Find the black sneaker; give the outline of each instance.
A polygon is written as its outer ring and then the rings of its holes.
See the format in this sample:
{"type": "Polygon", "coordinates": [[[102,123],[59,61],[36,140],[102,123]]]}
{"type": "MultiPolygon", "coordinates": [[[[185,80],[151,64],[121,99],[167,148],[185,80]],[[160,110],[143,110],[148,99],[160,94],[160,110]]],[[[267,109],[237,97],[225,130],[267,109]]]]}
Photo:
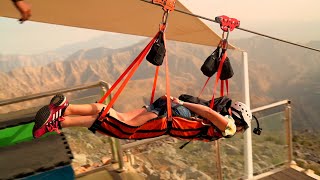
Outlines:
{"type": "Polygon", "coordinates": [[[65,111],[69,104],[68,101],[65,96],[61,94],[57,94],[51,99],[50,104],[43,107],[38,111],[35,117],[35,124],[33,128],[33,135],[36,139],[40,137],[48,132],[57,131],[55,132],[60,133],[59,129],[60,127],[60,122],[64,120],[63,115],[65,111]]]}

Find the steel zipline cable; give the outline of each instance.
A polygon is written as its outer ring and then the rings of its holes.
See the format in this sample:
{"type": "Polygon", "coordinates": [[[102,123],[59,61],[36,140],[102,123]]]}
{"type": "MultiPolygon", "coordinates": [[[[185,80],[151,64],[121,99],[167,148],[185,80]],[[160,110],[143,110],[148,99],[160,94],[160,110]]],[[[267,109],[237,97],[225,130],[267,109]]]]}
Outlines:
{"type": "MultiPolygon", "coordinates": [[[[320,49],[318,49],[307,46],[292,42],[278,38],[268,35],[263,34],[258,32],[252,31],[244,28],[238,27],[237,29],[250,33],[265,37],[282,42],[296,46],[311,50],[315,51],[320,52],[320,49]]],[[[188,15],[202,19],[213,22],[218,23],[216,20],[212,19],[202,16],[187,12],[177,9],[175,9],[175,11],[180,13],[188,15]]],[[[145,0],[141,0],[141,1],[152,4],[158,6],[162,7],[161,6],[156,4],[153,4],[152,1],[145,0]]]]}

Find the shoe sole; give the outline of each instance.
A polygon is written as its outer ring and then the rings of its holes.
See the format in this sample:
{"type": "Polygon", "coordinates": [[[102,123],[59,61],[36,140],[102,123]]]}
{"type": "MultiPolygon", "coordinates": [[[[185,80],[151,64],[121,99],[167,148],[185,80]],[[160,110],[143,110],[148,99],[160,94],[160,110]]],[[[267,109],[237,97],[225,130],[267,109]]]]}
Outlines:
{"type": "Polygon", "coordinates": [[[65,96],[61,94],[59,94],[55,95],[52,99],[51,98],[50,105],[52,104],[56,107],[60,106],[60,104],[61,106],[64,102],[65,104],[66,98],[65,96]]]}
{"type": "Polygon", "coordinates": [[[47,123],[48,120],[50,115],[50,109],[48,105],[47,105],[43,107],[37,112],[37,113],[35,117],[35,121],[36,121],[34,128],[37,129],[38,129],[47,123]]]}

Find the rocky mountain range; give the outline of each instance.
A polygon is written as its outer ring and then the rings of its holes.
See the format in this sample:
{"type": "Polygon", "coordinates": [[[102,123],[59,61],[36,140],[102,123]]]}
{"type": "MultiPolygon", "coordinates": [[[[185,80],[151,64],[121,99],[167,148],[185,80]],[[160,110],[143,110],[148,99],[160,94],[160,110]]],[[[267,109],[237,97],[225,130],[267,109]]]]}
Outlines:
{"type": "MultiPolygon", "coordinates": [[[[294,128],[305,128],[318,129],[320,125],[317,121],[320,113],[317,109],[320,107],[319,102],[320,85],[318,68],[320,64],[320,54],[315,52],[258,37],[233,41],[235,45],[248,52],[250,81],[251,104],[252,108],[285,99],[290,99],[293,103],[294,128]]],[[[0,85],[0,100],[8,99],[21,96],[89,83],[100,80],[113,83],[117,78],[147,44],[147,40],[142,40],[138,43],[124,48],[112,49],[103,46],[78,50],[64,58],[63,53],[49,53],[39,56],[32,56],[24,57],[17,55],[6,55],[0,56],[0,85]],[[13,62],[19,62],[19,66],[12,65],[13,62]],[[17,61],[22,58],[28,59],[24,61],[17,61]]],[[[171,91],[174,96],[185,93],[197,96],[206,79],[200,70],[201,65],[207,57],[216,47],[211,47],[174,42],[168,42],[168,54],[171,83],[171,91]]],[[[154,72],[154,67],[145,60],[117,102],[116,106],[123,111],[141,106],[147,101],[150,95],[154,72]],[[126,103],[130,97],[130,104],[126,103]]],[[[241,51],[230,51],[229,55],[236,75],[230,81],[230,96],[241,100],[243,92],[242,79],[242,70],[241,51]]],[[[158,96],[165,93],[164,68],[161,69],[157,92],[158,96]]],[[[212,81],[203,94],[203,98],[210,98],[212,94],[212,81]]],[[[310,43],[316,48],[320,43],[315,41],[310,43]]],[[[1,111],[11,111],[5,107],[1,111]]]]}
{"type": "Polygon", "coordinates": [[[110,49],[117,49],[137,43],[143,39],[147,39],[144,37],[139,37],[131,35],[124,35],[118,36],[113,33],[107,33],[100,36],[86,41],[69,44],[67,44],[51,51],[38,54],[31,55],[17,54],[12,55],[10,54],[0,54],[0,71],[4,72],[8,72],[16,68],[27,67],[43,66],[48,64],[54,61],[59,61],[63,60],[77,51],[83,49],[90,49],[98,47],[104,47],[110,49]]]}
{"type": "Polygon", "coordinates": [[[64,57],[56,53],[52,52],[48,53],[44,53],[33,55],[6,55],[0,54],[0,72],[9,72],[17,68],[30,67],[47,65],[48,64],[55,61],[60,61],[64,59],[64,57]]]}

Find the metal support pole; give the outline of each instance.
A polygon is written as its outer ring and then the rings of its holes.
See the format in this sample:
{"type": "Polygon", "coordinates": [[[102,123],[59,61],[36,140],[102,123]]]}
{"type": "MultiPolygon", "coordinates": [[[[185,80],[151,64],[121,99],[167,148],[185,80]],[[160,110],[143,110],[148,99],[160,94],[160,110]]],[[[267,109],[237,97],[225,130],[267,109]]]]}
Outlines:
{"type": "MultiPolygon", "coordinates": [[[[123,172],[125,169],[124,165],[123,154],[121,144],[119,140],[119,139],[113,137],[109,137],[110,147],[111,145],[112,157],[113,162],[118,162],[119,166],[118,172],[123,172]]],[[[109,85],[107,84],[102,83],[101,86],[102,89],[105,94],[107,91],[108,88],[109,90],[109,85]],[[107,85],[108,87],[106,87],[107,85]]],[[[106,104],[111,101],[111,95],[110,95],[107,100],[108,102],[104,102],[102,103],[106,104]]]]}
{"type": "Polygon", "coordinates": [[[287,136],[288,153],[288,166],[290,166],[293,160],[293,155],[292,138],[292,111],[290,103],[290,101],[289,100],[285,110],[286,114],[285,113],[286,119],[286,126],[287,132],[286,130],[287,136]]]}
{"type": "MultiPolygon", "coordinates": [[[[112,157],[111,162],[114,163],[118,162],[118,157],[116,153],[116,149],[114,141],[115,140],[111,137],[108,136],[106,137],[109,143],[111,150],[112,157]]],[[[107,92],[108,88],[109,87],[107,87],[103,84],[100,85],[100,86],[102,90],[102,95],[103,95],[107,92]]],[[[107,104],[110,100],[110,97],[108,97],[103,103],[103,104],[107,104]]]]}
{"type": "Polygon", "coordinates": [[[135,164],[135,159],[133,155],[134,154],[132,154],[130,149],[128,149],[125,151],[129,164],[132,166],[136,165],[135,164]]]}
{"type": "Polygon", "coordinates": [[[218,180],[222,180],[223,179],[222,176],[222,171],[220,151],[220,140],[216,140],[215,142],[214,140],[214,145],[216,152],[216,162],[217,174],[217,178],[218,180]]]}
{"type": "MultiPolygon", "coordinates": [[[[252,135],[251,130],[252,132],[251,126],[251,122],[247,122],[249,125],[249,127],[244,134],[244,155],[245,175],[247,179],[252,179],[253,177],[253,167],[252,148],[252,135]]],[[[248,62],[248,57],[247,52],[242,52],[243,54],[243,61],[244,81],[244,93],[245,103],[250,109],[250,100],[249,85],[249,81],[248,62]]]]}
{"type": "Polygon", "coordinates": [[[115,138],[113,137],[107,137],[111,148],[112,158],[111,162],[113,163],[117,163],[119,160],[117,152],[117,148],[115,144],[115,138]]]}
{"type": "Polygon", "coordinates": [[[125,171],[123,156],[123,152],[121,147],[120,140],[116,138],[114,138],[115,142],[115,144],[117,152],[118,159],[119,161],[118,160],[119,165],[119,169],[116,171],[121,172],[125,171]]]}

